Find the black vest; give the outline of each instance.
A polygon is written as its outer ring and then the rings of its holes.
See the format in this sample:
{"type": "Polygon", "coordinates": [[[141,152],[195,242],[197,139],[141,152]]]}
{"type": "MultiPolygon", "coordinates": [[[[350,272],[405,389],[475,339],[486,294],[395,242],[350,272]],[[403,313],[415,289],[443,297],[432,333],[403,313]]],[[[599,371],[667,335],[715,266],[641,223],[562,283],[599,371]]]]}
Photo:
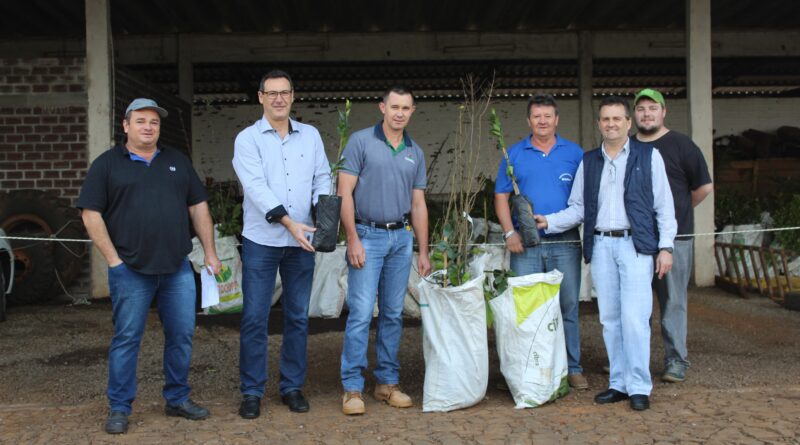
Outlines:
{"type": "MultiPolygon", "coordinates": [[[[631,230],[635,248],[638,253],[654,255],[658,252],[658,243],[659,237],[652,188],[652,159],[653,147],[640,142],[633,138],[629,138],[630,151],[628,156],[624,181],[624,200],[625,210],[631,225],[631,230]]],[[[593,240],[599,206],[598,199],[602,171],[605,161],[600,147],[584,154],[583,161],[584,183],[584,248],[583,253],[586,264],[590,262],[593,250],[593,240]]]]}

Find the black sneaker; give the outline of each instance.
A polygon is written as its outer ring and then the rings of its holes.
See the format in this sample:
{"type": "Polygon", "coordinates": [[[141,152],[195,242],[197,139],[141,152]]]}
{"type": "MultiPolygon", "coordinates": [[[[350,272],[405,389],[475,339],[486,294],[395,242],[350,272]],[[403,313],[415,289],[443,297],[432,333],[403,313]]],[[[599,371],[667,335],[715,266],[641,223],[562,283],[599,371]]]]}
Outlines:
{"type": "Polygon", "coordinates": [[[174,416],[183,417],[190,420],[201,420],[209,417],[210,413],[207,409],[198,405],[190,399],[188,399],[181,404],[176,406],[172,406],[168,404],[165,407],[165,412],[167,416],[174,416]]]}
{"type": "Polygon", "coordinates": [[[118,411],[110,411],[108,416],[106,420],[104,428],[106,433],[111,434],[122,434],[127,432],[128,426],[128,416],[126,413],[118,411]]]}

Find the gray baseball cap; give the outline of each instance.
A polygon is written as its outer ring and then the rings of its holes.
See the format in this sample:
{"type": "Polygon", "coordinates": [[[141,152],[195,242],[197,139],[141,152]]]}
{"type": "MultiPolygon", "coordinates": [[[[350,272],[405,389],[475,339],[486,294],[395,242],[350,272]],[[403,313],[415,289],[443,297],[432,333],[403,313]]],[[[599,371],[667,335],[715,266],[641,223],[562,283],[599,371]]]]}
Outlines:
{"type": "Polygon", "coordinates": [[[131,111],[146,109],[151,109],[155,111],[163,118],[168,117],[168,112],[163,108],[158,106],[158,105],[154,100],[147,98],[138,98],[133,100],[127,108],[125,113],[125,117],[129,115],[131,111]]]}

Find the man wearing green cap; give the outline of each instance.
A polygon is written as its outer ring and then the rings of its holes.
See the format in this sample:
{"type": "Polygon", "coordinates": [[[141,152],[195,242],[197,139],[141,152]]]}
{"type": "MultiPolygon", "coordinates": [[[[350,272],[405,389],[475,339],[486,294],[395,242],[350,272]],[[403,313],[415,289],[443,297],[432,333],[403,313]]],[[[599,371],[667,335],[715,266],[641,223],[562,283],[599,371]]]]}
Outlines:
{"type": "Polygon", "coordinates": [[[665,369],[661,379],[666,382],[682,382],[689,367],[687,344],[687,287],[692,268],[694,219],[693,209],[714,189],[706,162],[699,147],[686,135],[673,131],[664,126],[666,107],[663,95],[654,89],[646,88],[637,93],[634,100],[634,117],[639,132],[635,135],[637,140],[651,144],[658,149],[664,160],[675,207],[675,215],[678,225],[677,237],[674,242],[673,263],[672,271],[661,278],[654,276],[653,285],[659,301],[661,317],[661,329],[665,353],[664,361],[665,369]]]}

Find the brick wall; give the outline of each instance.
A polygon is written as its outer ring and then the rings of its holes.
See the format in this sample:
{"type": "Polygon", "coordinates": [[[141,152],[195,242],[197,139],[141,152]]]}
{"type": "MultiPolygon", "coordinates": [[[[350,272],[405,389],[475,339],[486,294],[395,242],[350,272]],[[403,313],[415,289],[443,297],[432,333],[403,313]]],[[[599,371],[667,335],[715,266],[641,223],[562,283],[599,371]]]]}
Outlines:
{"type": "Polygon", "coordinates": [[[73,201],[77,196],[88,167],[86,142],[87,137],[84,58],[39,58],[35,59],[0,59],[0,188],[7,190],[32,188],[52,191],[73,201]]]}

